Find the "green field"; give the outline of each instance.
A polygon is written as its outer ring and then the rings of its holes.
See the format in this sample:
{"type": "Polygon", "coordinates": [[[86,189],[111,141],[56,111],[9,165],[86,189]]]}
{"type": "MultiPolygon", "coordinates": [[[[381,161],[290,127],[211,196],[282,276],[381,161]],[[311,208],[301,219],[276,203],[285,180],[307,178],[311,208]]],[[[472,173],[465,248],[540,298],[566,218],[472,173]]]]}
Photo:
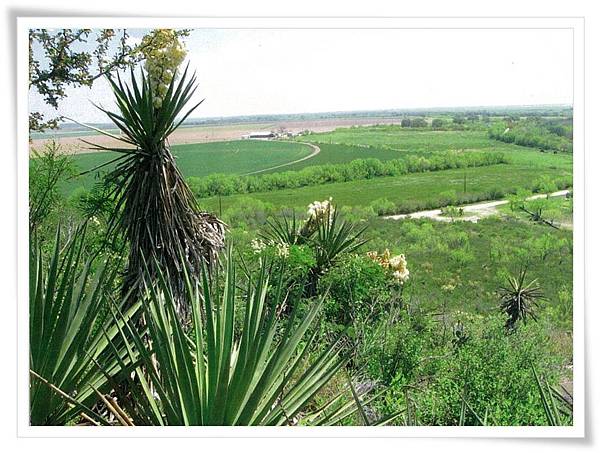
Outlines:
{"type": "MultiPolygon", "coordinates": [[[[225,173],[242,174],[271,167],[300,159],[310,154],[313,150],[308,145],[292,142],[241,140],[235,141],[179,145],[171,147],[179,168],[186,177],[194,176],[199,177],[205,176],[215,173],[225,173]]],[[[118,153],[106,152],[76,154],[73,159],[79,171],[83,172],[91,169],[118,156],[118,153]]],[[[97,171],[70,181],[64,189],[68,193],[79,187],[91,188],[96,177],[97,171]]],[[[111,164],[104,169],[111,168],[111,164]]]]}
{"type": "Polygon", "coordinates": [[[476,149],[500,147],[504,144],[489,139],[486,131],[433,131],[429,129],[425,130],[412,130],[393,125],[388,126],[380,126],[341,128],[331,132],[323,133],[313,133],[300,139],[317,143],[346,144],[355,145],[390,146],[398,150],[411,151],[432,152],[453,149],[476,149]]]}
{"type": "MultiPolygon", "coordinates": [[[[542,153],[535,149],[497,142],[486,137],[481,137],[481,133],[477,132],[463,133],[459,136],[453,131],[448,131],[449,137],[445,137],[436,132],[415,134],[410,132],[406,133],[406,142],[401,145],[393,144],[366,145],[321,143],[319,139],[320,135],[313,135],[306,137],[306,141],[313,142],[320,147],[321,152],[313,158],[287,166],[279,171],[299,170],[308,166],[328,164],[346,163],[356,159],[376,158],[383,161],[400,158],[408,154],[428,156],[440,152],[452,150],[501,152],[514,163],[550,167],[554,166],[564,169],[572,168],[572,156],[565,154],[542,153]],[[428,142],[443,137],[442,143],[428,142]],[[448,140],[453,138],[459,138],[458,141],[448,140]],[[465,134],[472,134],[470,138],[465,134]]],[[[370,134],[366,134],[365,141],[369,139],[370,134]]],[[[404,135],[406,132],[401,132],[397,135],[404,135]]],[[[401,139],[396,138],[396,143],[401,139]]]]}
{"type": "MultiPolygon", "coordinates": [[[[331,197],[341,206],[363,206],[383,197],[391,201],[409,207],[413,205],[418,208],[423,204],[435,202],[441,193],[454,190],[457,195],[462,195],[465,174],[467,181],[467,191],[464,195],[468,197],[483,195],[492,190],[514,190],[527,186],[542,176],[570,176],[568,171],[533,166],[504,164],[492,166],[414,174],[395,177],[387,177],[285,190],[221,197],[222,208],[226,208],[237,203],[246,196],[270,203],[277,207],[303,207],[316,200],[321,200],[331,197]]],[[[199,201],[205,209],[217,210],[219,200],[215,197],[199,201]]]]}
{"type": "MultiPolygon", "coordinates": [[[[280,206],[303,206],[316,199],[334,197],[338,203],[354,206],[364,205],[381,198],[386,198],[399,205],[408,207],[434,203],[441,192],[454,191],[463,198],[481,198],[491,190],[511,191],[527,186],[544,175],[551,177],[569,177],[572,173],[572,156],[568,154],[541,153],[539,150],[491,140],[483,131],[413,131],[394,126],[337,129],[333,132],[304,136],[302,140],[319,144],[321,152],[310,159],[265,172],[297,171],[310,166],[345,163],[358,159],[374,158],[384,161],[400,158],[408,154],[427,156],[450,150],[502,152],[511,164],[484,168],[471,168],[466,171],[454,170],[324,185],[251,194],[251,197],[280,206]],[[463,186],[465,174],[467,178],[467,192],[463,186]]],[[[216,173],[243,174],[295,161],[310,154],[313,149],[301,143],[273,141],[231,141],[172,146],[178,165],[186,177],[201,177],[216,173]]],[[[74,159],[79,171],[86,171],[114,157],[116,153],[90,153],[75,155],[74,159]]],[[[64,189],[67,194],[80,187],[91,188],[99,173],[95,172],[67,182],[64,189]]],[[[242,195],[221,198],[222,206],[229,206],[236,203],[242,195]]],[[[200,202],[205,208],[216,209],[216,199],[205,199],[200,202]]]]}

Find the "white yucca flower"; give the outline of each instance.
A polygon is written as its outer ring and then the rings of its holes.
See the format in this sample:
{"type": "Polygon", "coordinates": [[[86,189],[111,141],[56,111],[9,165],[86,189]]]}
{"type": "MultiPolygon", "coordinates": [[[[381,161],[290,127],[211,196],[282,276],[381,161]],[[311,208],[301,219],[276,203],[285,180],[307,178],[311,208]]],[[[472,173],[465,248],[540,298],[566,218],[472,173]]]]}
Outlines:
{"type": "Polygon", "coordinates": [[[284,243],[278,243],[277,246],[277,254],[279,257],[286,258],[289,256],[289,245],[284,243]]]}
{"type": "Polygon", "coordinates": [[[265,250],[266,246],[266,245],[262,239],[253,239],[251,242],[251,247],[253,250],[255,254],[259,254],[263,252],[265,250]]]}

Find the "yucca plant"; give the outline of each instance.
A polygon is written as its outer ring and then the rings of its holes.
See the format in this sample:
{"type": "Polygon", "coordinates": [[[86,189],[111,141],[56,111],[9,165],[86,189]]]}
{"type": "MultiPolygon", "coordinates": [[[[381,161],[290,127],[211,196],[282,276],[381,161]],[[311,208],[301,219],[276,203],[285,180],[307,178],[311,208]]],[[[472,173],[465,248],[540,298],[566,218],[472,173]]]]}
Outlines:
{"type": "Polygon", "coordinates": [[[280,219],[273,219],[268,222],[268,228],[261,236],[269,241],[290,245],[307,244],[314,250],[316,262],[315,266],[310,270],[308,283],[305,288],[305,296],[312,297],[316,295],[318,280],[336,261],[343,253],[351,253],[367,242],[364,236],[367,226],[360,228],[355,224],[341,218],[339,212],[329,199],[322,202],[315,202],[309,205],[308,218],[303,221],[298,221],[294,213],[291,219],[285,216],[280,219]]]}
{"type": "Polygon", "coordinates": [[[515,329],[518,321],[526,323],[528,318],[537,320],[535,309],[539,306],[539,302],[544,296],[541,288],[535,279],[526,284],[525,282],[526,274],[526,269],[521,269],[518,277],[509,276],[508,281],[508,286],[500,288],[499,292],[500,298],[500,309],[507,317],[505,325],[506,329],[510,331],[515,329]]]}
{"type": "MultiPolygon", "coordinates": [[[[80,227],[66,244],[60,241],[61,232],[58,228],[53,251],[46,264],[39,247],[34,239],[30,252],[29,334],[30,352],[30,421],[32,425],[64,425],[82,413],[88,417],[97,418],[91,408],[98,399],[96,391],[104,391],[129,363],[125,350],[119,346],[119,330],[108,310],[108,291],[115,277],[115,268],[86,259],[84,247],[85,227],[80,227]],[[98,268],[92,273],[93,266],[98,268]]],[[[120,322],[127,322],[140,305],[134,304],[124,312],[120,322]]]]}
{"type": "Polygon", "coordinates": [[[550,386],[548,382],[541,379],[533,365],[532,370],[537,386],[541,402],[543,406],[547,421],[549,426],[554,426],[571,425],[573,422],[573,402],[572,397],[563,386],[562,391],[550,386]]]}
{"type": "Polygon", "coordinates": [[[296,214],[293,210],[291,217],[284,215],[277,217],[267,219],[266,223],[268,228],[265,232],[260,234],[261,237],[269,241],[290,245],[303,245],[309,238],[301,234],[301,226],[302,222],[297,220],[296,214]]]}
{"type": "Polygon", "coordinates": [[[221,284],[216,284],[203,267],[200,283],[187,278],[186,298],[192,313],[190,331],[186,329],[177,316],[173,302],[173,293],[167,271],[158,270],[158,283],[147,285],[147,297],[143,303],[145,320],[148,327],[148,343],[136,330],[135,325],[128,323],[123,331],[123,338],[127,343],[131,361],[141,360],[135,376],[139,379],[131,415],[136,424],[169,425],[276,425],[293,424],[301,412],[306,409],[314,396],[346,362],[335,342],[323,350],[311,364],[306,363],[317,334],[309,334],[323,301],[315,302],[302,316],[297,309],[283,322],[279,319],[279,310],[285,296],[281,278],[275,285],[273,299],[267,297],[270,282],[267,265],[263,264],[255,277],[249,279],[242,311],[236,285],[236,270],[229,249],[221,284]],[[235,321],[239,310],[243,312],[241,328],[236,334],[235,321]]]}
{"type": "Polygon", "coordinates": [[[119,112],[111,112],[97,105],[114,123],[122,134],[116,135],[94,128],[99,132],[123,143],[123,147],[107,147],[86,142],[94,149],[119,152],[120,156],[90,171],[115,163],[116,167],[106,175],[105,182],[115,188],[109,195],[116,201],[116,211],[109,225],[109,234],[123,233],[129,244],[129,257],[123,287],[127,292],[136,287],[138,292],[131,292],[133,299],[143,291],[144,257],[150,265],[150,275],[155,275],[158,268],[166,270],[172,280],[174,302],[181,317],[189,317],[189,307],[185,304],[183,274],[183,267],[198,271],[202,263],[212,264],[224,243],[225,225],[214,216],[200,210],[197,202],[177,166],[167,139],[178,127],[203,101],[197,103],[183,113],[197,87],[195,74],[188,76],[187,66],[181,77],[177,77],[177,68],[184,54],[175,38],[165,30],[159,29],[154,32],[161,39],[167,39],[163,50],[147,54],[146,71],[142,70],[138,78],[131,69],[131,81],[126,85],[118,74],[116,79],[108,78],[119,112]]]}
{"type": "Polygon", "coordinates": [[[341,219],[338,210],[331,207],[331,212],[324,221],[319,224],[316,234],[312,241],[315,245],[317,266],[321,269],[325,269],[335,263],[336,260],[341,254],[353,252],[368,241],[363,236],[368,226],[359,227],[354,223],[341,219]]]}

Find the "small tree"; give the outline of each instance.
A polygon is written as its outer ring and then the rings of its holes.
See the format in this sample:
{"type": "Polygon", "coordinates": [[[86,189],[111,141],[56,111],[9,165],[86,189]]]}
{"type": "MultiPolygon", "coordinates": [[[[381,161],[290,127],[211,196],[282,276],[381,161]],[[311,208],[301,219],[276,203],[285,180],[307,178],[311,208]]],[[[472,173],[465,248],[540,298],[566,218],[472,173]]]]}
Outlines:
{"type": "Polygon", "coordinates": [[[407,118],[403,118],[401,121],[401,127],[406,128],[411,127],[411,119],[407,118]]]}
{"type": "MultiPolygon", "coordinates": [[[[29,34],[29,89],[37,92],[47,104],[57,110],[61,101],[67,96],[66,88],[84,86],[91,87],[95,81],[116,71],[132,67],[142,59],[145,51],[155,46],[154,40],[148,39],[137,45],[131,44],[130,35],[126,29],[104,29],[94,32],[90,29],[30,29],[29,34]]],[[[62,116],[48,118],[40,112],[29,112],[29,130],[41,132],[47,129],[57,128],[62,116]]],[[[179,36],[189,35],[188,29],[173,32],[179,36]]]]}
{"type": "Polygon", "coordinates": [[[434,129],[441,129],[444,127],[445,123],[445,122],[443,119],[439,118],[434,118],[432,121],[431,127],[434,129]]]}
{"type": "Polygon", "coordinates": [[[30,162],[29,177],[29,227],[31,232],[37,229],[43,221],[59,204],[62,198],[59,189],[59,185],[60,181],[75,174],[74,166],[70,157],[65,154],[61,154],[59,145],[54,141],[49,141],[40,152],[33,150],[30,162]]]}
{"type": "Polygon", "coordinates": [[[465,116],[462,114],[458,114],[453,117],[453,123],[459,125],[461,125],[465,123],[466,121],[465,116]]]}
{"type": "Polygon", "coordinates": [[[427,122],[424,118],[418,117],[417,118],[413,118],[411,121],[411,127],[415,127],[420,128],[425,127],[427,126],[427,122]]]}

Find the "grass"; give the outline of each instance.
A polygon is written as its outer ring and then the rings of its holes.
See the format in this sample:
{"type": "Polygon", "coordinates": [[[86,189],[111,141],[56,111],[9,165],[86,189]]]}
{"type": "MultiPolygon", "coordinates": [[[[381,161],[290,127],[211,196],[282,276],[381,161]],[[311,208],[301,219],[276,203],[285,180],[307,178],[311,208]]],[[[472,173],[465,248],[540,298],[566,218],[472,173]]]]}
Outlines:
{"type": "MultiPolygon", "coordinates": [[[[276,207],[304,207],[315,200],[321,200],[332,197],[337,204],[345,206],[365,206],[378,199],[385,198],[406,209],[430,204],[434,207],[444,192],[453,191],[458,195],[466,198],[483,199],[490,191],[497,190],[507,191],[527,187],[534,181],[544,175],[552,177],[561,176],[567,177],[571,175],[570,171],[526,165],[502,164],[492,166],[405,175],[396,177],[386,177],[364,180],[266,192],[222,197],[220,201],[223,209],[237,203],[241,197],[249,197],[273,204],[276,207]],[[463,193],[464,175],[467,179],[467,192],[463,193]]],[[[217,211],[220,202],[216,196],[199,201],[202,207],[217,211]]]]}
{"type": "Polygon", "coordinates": [[[411,130],[399,126],[365,127],[341,128],[331,132],[323,133],[314,133],[300,138],[304,141],[319,143],[345,144],[353,145],[390,146],[397,150],[410,151],[432,152],[453,149],[469,149],[498,148],[504,145],[488,138],[487,131],[437,131],[429,129],[419,130],[411,130]]]}
{"type": "MultiPolygon", "coordinates": [[[[176,157],[178,166],[186,177],[194,176],[200,177],[215,173],[225,173],[242,174],[293,161],[309,155],[312,151],[310,147],[303,144],[291,142],[244,140],[195,144],[177,145],[172,146],[173,153],[176,157]]],[[[116,157],[117,153],[105,152],[79,154],[72,156],[80,172],[89,170],[116,157]]],[[[91,188],[96,178],[97,171],[70,181],[63,189],[68,193],[79,187],[91,188]]]]}

